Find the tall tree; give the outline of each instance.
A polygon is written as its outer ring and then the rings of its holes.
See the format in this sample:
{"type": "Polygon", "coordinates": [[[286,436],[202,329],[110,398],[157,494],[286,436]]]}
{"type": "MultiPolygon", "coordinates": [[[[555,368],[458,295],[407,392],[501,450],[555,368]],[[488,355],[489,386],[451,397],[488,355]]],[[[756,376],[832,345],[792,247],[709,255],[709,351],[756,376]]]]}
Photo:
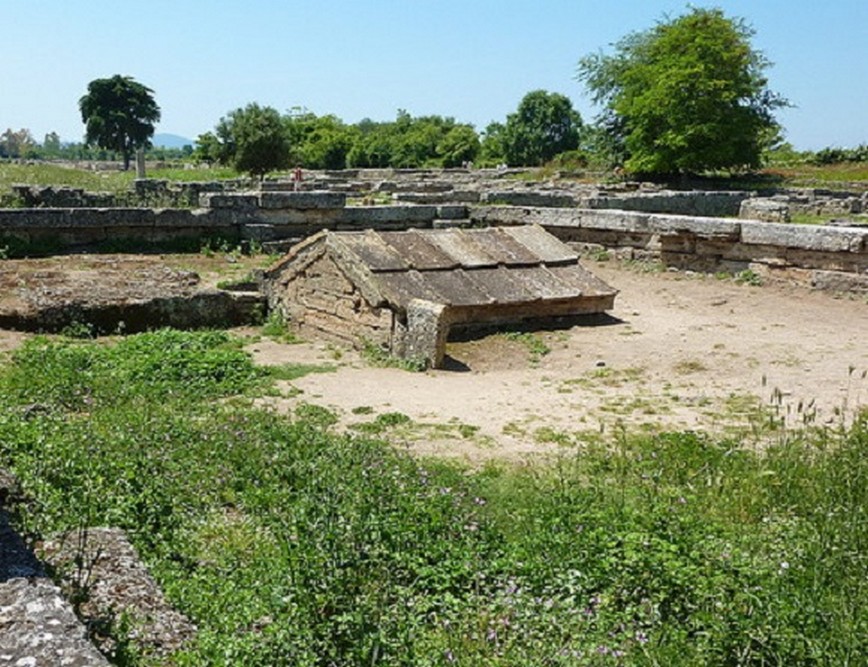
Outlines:
{"type": "Polygon", "coordinates": [[[511,165],[536,166],[543,164],[559,153],[577,148],[579,141],[579,131],[582,125],[580,116],[573,108],[569,99],[561,94],[537,90],[529,93],[522,99],[516,112],[507,116],[506,123],[500,137],[507,162],[511,165]]]}
{"type": "Polygon", "coordinates": [[[9,128],[0,136],[0,156],[16,158],[23,157],[27,157],[36,146],[30,130],[23,128],[16,132],[9,128]]]}
{"type": "Polygon", "coordinates": [[[81,116],[86,126],[85,143],[89,145],[95,144],[104,149],[116,151],[123,156],[124,170],[128,170],[131,157],[138,148],[148,148],[151,144],[150,140],[154,133],[156,124],[160,118],[160,109],[155,101],[152,90],[128,76],[116,75],[110,78],[94,80],[88,84],[88,93],[78,100],[81,116]]]}
{"type": "Polygon", "coordinates": [[[764,71],[770,64],[762,54],[751,47],[752,30],[740,19],[727,18],[720,9],[693,8],[688,14],[661,23],[646,31],[628,35],[616,44],[614,55],[592,54],[580,59],[577,78],[586,84],[594,102],[605,106],[601,122],[612,138],[612,146],[621,146],[628,171],[655,174],[687,173],[713,169],[758,167],[764,143],[778,129],[771,112],[788,102],[768,90],[764,71]]]}
{"type": "Polygon", "coordinates": [[[216,137],[221,145],[217,152],[221,162],[230,163],[238,170],[263,179],[266,173],[291,166],[291,144],[286,125],[279,112],[271,107],[262,107],[254,102],[245,107],[236,109],[220,120],[216,128],[216,137]]]}

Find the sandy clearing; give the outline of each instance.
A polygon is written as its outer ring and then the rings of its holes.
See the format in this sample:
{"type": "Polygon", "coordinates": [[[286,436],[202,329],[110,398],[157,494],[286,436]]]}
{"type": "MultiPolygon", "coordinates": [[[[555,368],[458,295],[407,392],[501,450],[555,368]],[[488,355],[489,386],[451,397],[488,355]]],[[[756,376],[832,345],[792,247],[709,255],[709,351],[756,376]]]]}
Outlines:
{"type": "Polygon", "coordinates": [[[301,401],[319,404],[337,411],[344,426],[374,419],[379,413],[402,412],[417,424],[392,431],[392,437],[420,453],[462,457],[471,461],[495,457],[522,458],[618,428],[655,430],[702,429],[720,433],[757,430],[760,407],[793,427],[803,423],[837,423],[868,401],[868,304],[863,297],[840,297],[785,285],[748,286],[712,277],[669,272],[641,272],[614,262],[586,262],[590,268],[620,291],[610,322],[539,333],[551,352],[534,362],[526,344],[495,335],[472,341],[450,344],[448,352],[458,370],[438,370],[421,373],[367,366],[354,352],[339,352],[325,344],[281,345],[264,339],[251,347],[259,363],[335,363],[337,372],[308,375],[291,383],[298,395],[268,400],[278,410],[290,410],[301,401]]]}

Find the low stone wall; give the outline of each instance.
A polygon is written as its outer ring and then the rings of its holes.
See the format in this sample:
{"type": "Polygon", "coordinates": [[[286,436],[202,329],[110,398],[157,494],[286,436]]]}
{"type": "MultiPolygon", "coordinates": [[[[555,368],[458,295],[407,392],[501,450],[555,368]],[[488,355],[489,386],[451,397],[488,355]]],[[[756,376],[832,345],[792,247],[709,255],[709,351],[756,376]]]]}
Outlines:
{"type": "MultiPolygon", "coordinates": [[[[277,252],[321,230],[396,230],[443,226],[540,224],[562,240],[581,246],[611,248],[638,257],[653,257],[672,267],[708,272],[749,270],[772,277],[781,277],[822,288],[868,290],[868,228],[778,224],[733,218],[686,216],[611,209],[539,206],[488,206],[454,203],[378,206],[347,206],[345,193],[302,191],[264,191],[241,193],[210,193],[200,196],[200,209],[86,208],[0,209],[0,250],[6,245],[38,246],[43,243],[55,250],[123,241],[160,245],[183,239],[197,240],[217,237],[258,242],[277,252]]],[[[721,193],[717,206],[745,208],[743,193],[721,193]]],[[[539,194],[550,204],[564,193],[552,192],[539,194]]],[[[841,197],[841,206],[860,206],[848,198],[841,197]]]]}
{"type": "Polygon", "coordinates": [[[721,218],[708,218],[641,213],[628,211],[507,207],[470,207],[470,217],[472,224],[497,225],[539,224],[563,241],[579,246],[613,249],[632,257],[658,259],[668,266],[704,272],[736,272],[750,270],[764,277],[787,279],[822,289],[868,291],[868,228],[796,225],[721,218]]]}
{"type": "Polygon", "coordinates": [[[434,205],[346,206],[346,196],[338,193],[301,191],[297,192],[265,191],[249,193],[210,193],[202,195],[198,209],[104,208],[42,208],[0,209],[0,249],[5,245],[30,247],[35,253],[41,246],[47,251],[58,251],[72,247],[87,247],[124,242],[148,244],[165,244],[177,241],[216,238],[254,241],[266,244],[290,244],[321,230],[353,230],[369,228],[392,230],[435,226],[438,220],[453,220],[467,218],[467,208],[462,205],[448,204],[434,205]]]}

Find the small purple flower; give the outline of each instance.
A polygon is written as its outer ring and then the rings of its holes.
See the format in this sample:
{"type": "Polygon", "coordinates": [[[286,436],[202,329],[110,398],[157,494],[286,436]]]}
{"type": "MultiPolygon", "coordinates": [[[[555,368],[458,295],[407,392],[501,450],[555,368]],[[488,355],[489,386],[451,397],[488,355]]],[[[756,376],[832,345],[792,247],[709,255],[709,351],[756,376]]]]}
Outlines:
{"type": "Polygon", "coordinates": [[[447,649],[444,653],[445,660],[449,663],[453,663],[457,660],[456,659],[453,653],[450,649],[447,649]]]}

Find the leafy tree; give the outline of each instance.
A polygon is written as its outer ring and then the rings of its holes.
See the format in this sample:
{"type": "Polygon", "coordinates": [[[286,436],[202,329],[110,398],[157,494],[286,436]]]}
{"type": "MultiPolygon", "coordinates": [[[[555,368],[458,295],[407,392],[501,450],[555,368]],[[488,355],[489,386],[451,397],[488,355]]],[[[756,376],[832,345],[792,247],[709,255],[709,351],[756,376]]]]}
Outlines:
{"type": "Polygon", "coordinates": [[[431,116],[413,117],[404,110],[399,110],[395,122],[379,123],[365,119],[355,126],[354,140],[347,157],[348,163],[355,167],[382,167],[411,168],[427,166],[450,166],[472,157],[478,149],[478,137],[471,125],[459,124],[451,117],[431,116]]]}
{"type": "Polygon", "coordinates": [[[294,162],[311,169],[342,169],[346,167],[348,153],[352,147],[358,133],[356,129],[346,125],[336,115],[317,116],[311,112],[291,113],[285,120],[291,141],[294,162]]]}
{"type": "Polygon", "coordinates": [[[0,136],[0,157],[9,157],[13,158],[26,157],[30,156],[36,147],[36,143],[33,138],[31,132],[27,129],[23,128],[16,132],[9,128],[0,136]]]}
{"type": "Polygon", "coordinates": [[[128,170],[131,157],[138,148],[148,148],[156,126],[160,118],[160,110],[154,99],[152,90],[127,76],[116,75],[107,79],[96,79],[88,84],[88,92],[78,101],[82,119],[86,126],[85,143],[89,145],[95,144],[104,149],[116,151],[123,156],[124,170],[128,170]]]}
{"type": "Polygon", "coordinates": [[[57,132],[52,131],[46,134],[42,146],[43,153],[47,157],[57,157],[61,154],[62,148],[60,137],[57,132]]]}
{"type": "Polygon", "coordinates": [[[788,103],[768,90],[763,72],[770,65],[762,54],[751,47],[750,39],[753,33],[741,19],[729,19],[718,9],[693,8],[688,14],[660,23],[650,30],[629,35],[616,44],[614,55],[592,54],[580,59],[577,78],[585,83],[595,103],[606,106],[600,122],[611,137],[610,146],[622,152],[628,171],[659,174],[698,172],[709,169],[759,167],[764,142],[775,133],[776,124],[772,116],[773,110],[788,103]]]}
{"type": "Polygon", "coordinates": [[[537,90],[529,93],[522,99],[516,112],[508,115],[501,139],[506,160],[511,165],[535,166],[543,164],[559,153],[577,148],[579,143],[579,132],[582,125],[580,116],[573,108],[569,99],[561,94],[537,90]]]}
{"type": "Polygon", "coordinates": [[[467,161],[475,160],[480,150],[480,142],[476,131],[470,125],[456,125],[445,134],[436,146],[437,154],[441,157],[443,167],[456,167],[467,161]]]}
{"type": "Polygon", "coordinates": [[[285,124],[278,111],[270,107],[262,107],[254,102],[245,107],[234,110],[220,120],[216,128],[216,137],[220,146],[216,149],[218,158],[221,163],[230,164],[239,171],[246,172],[262,179],[267,172],[290,167],[292,158],[290,138],[285,124]]]}
{"type": "Polygon", "coordinates": [[[502,163],[505,159],[504,134],[505,128],[504,124],[499,122],[492,122],[484,129],[480,152],[480,157],[483,164],[490,165],[498,164],[502,163]]]}
{"type": "Polygon", "coordinates": [[[228,154],[224,155],[224,146],[213,132],[207,132],[199,135],[196,139],[196,145],[192,155],[193,159],[197,162],[203,162],[210,165],[220,162],[228,162],[229,158],[228,154]]]}

